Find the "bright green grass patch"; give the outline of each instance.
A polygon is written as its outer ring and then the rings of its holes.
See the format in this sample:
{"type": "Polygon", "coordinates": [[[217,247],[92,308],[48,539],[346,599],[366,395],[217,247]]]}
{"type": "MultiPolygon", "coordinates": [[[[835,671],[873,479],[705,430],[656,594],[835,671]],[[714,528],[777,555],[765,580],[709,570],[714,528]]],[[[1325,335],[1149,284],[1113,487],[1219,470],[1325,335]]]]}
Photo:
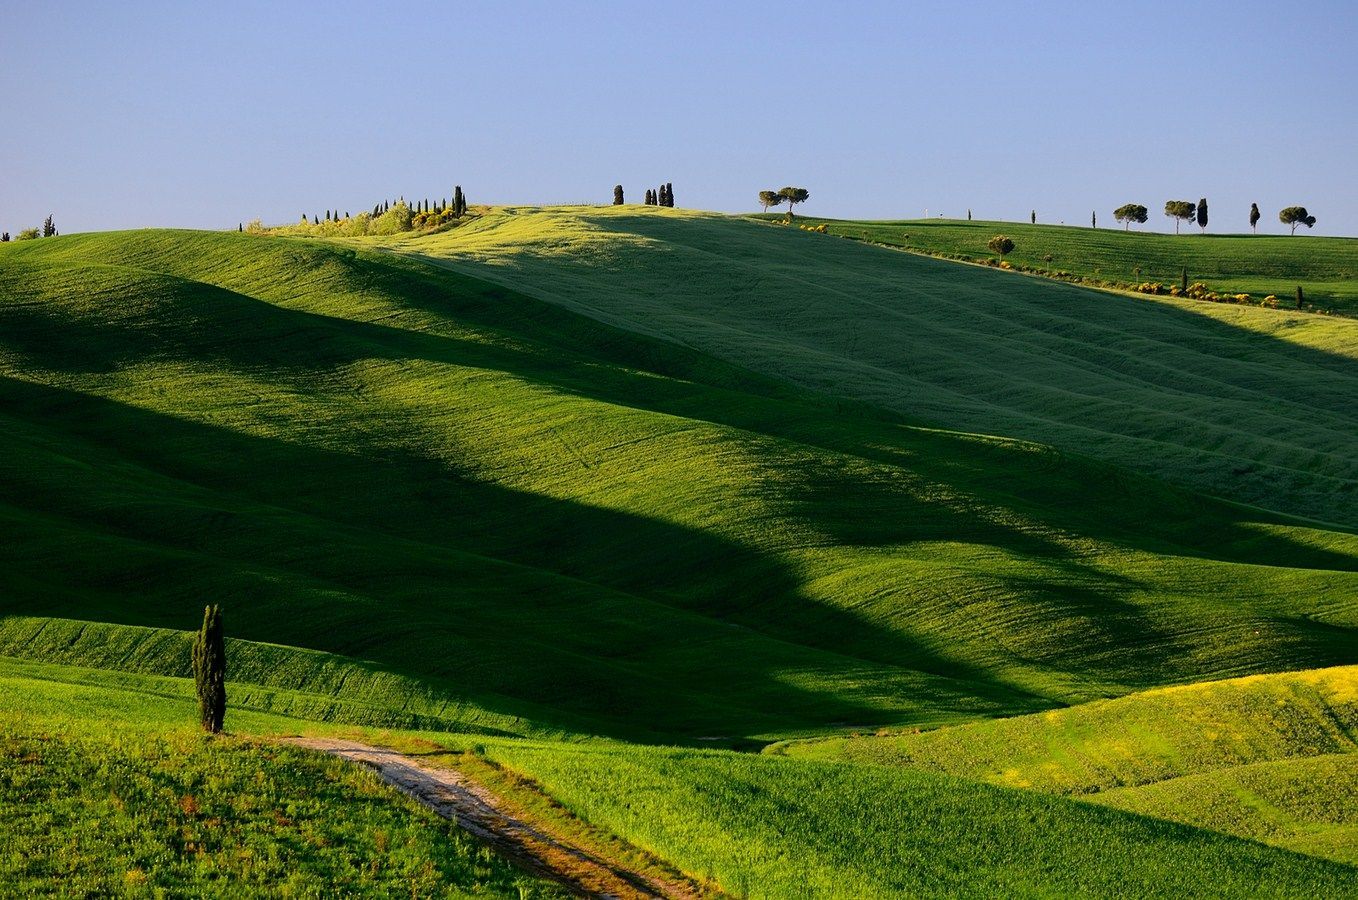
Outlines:
{"type": "MultiPolygon", "coordinates": [[[[449,824],[385,785],[364,769],[314,753],[232,737],[208,738],[193,730],[191,703],[120,691],[27,678],[6,668],[0,675],[0,879],[7,891],[27,895],[212,896],[272,896],[295,897],[369,896],[485,897],[566,896],[554,887],[529,878],[449,824]]],[[[282,724],[232,712],[233,724],[282,724]]]]}
{"type": "Polygon", "coordinates": [[[1257,676],[1148,691],[1113,700],[1093,702],[1062,710],[912,734],[839,738],[791,743],[773,748],[773,752],[916,768],[985,780],[993,783],[1063,793],[1083,794],[1120,787],[1143,785],[1233,766],[1358,750],[1358,667],[1348,667],[1257,676]]]}
{"type": "Polygon", "coordinates": [[[1106,790],[1087,797],[1092,802],[1252,839],[1311,855],[1358,866],[1358,752],[1264,762],[1199,773],[1143,786],[1106,790]]]}
{"type": "Polygon", "coordinates": [[[1358,316],[1358,239],[1340,237],[1198,234],[1195,227],[1178,236],[1122,230],[1121,226],[1099,229],[1004,222],[941,220],[851,221],[809,218],[800,221],[810,224],[827,223],[829,234],[980,260],[995,256],[985,246],[992,236],[1003,233],[1015,240],[1015,249],[1004,259],[1028,267],[1069,272],[1082,277],[1127,283],[1160,282],[1167,286],[1179,284],[1185,268],[1190,282],[1202,281],[1219,293],[1249,293],[1255,302],[1275,294],[1286,307],[1294,303],[1296,285],[1303,285],[1308,304],[1358,316]]]}
{"type": "Polygon", "coordinates": [[[566,747],[493,741],[483,746],[489,757],[531,777],[583,818],[671,861],[692,874],[713,879],[726,891],[751,898],[798,898],[1116,896],[1355,896],[1355,869],[1191,828],[1037,793],[1002,788],[924,772],[716,752],[566,747]]]}
{"type": "Polygon", "coordinates": [[[443,263],[640,333],[659,336],[779,378],[963,431],[1027,438],[1100,457],[1226,497],[1353,526],[1358,525],[1358,365],[1358,321],[1162,298],[1136,299],[908,254],[742,219],[670,209],[580,208],[500,209],[450,233],[390,240],[391,249],[443,263]]]}
{"type": "MultiPolygon", "coordinates": [[[[1358,663],[1358,537],[1211,500],[1040,444],[912,426],[892,414],[808,392],[433,265],[310,241],[182,232],[146,232],[33,241],[36,251],[0,248],[0,521],[10,539],[0,544],[0,653],[147,673],[186,675],[185,638],[208,600],[225,603],[235,669],[264,709],[358,724],[666,741],[771,739],[858,725],[934,725],[1026,712],[1171,683],[1271,670],[1358,663]]],[[[689,216],[695,234],[776,232],[754,223],[689,216]]],[[[901,257],[841,241],[851,252],[901,257]]]]}
{"type": "Polygon", "coordinates": [[[1158,690],[1052,712],[916,734],[854,737],[789,743],[772,749],[796,756],[906,767],[979,779],[992,783],[1080,796],[1090,801],[1249,838],[1338,861],[1358,861],[1358,668],[1346,667],[1245,678],[1158,690]]]}

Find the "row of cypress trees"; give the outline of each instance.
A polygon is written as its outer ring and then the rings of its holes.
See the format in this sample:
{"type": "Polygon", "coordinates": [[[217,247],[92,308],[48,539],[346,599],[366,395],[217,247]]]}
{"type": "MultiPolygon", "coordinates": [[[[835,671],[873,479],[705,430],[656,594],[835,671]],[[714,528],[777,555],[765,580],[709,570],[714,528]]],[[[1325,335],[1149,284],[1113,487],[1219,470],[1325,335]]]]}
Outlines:
{"type": "Polygon", "coordinates": [[[645,204],[664,207],[674,207],[672,183],[664,183],[656,190],[647,190],[645,204]]]}
{"type": "MultiPolygon", "coordinates": [[[[460,185],[455,185],[451,204],[446,198],[432,202],[427,198],[421,201],[406,201],[403,195],[396,201],[385,200],[374,205],[370,214],[375,218],[389,211],[394,202],[397,204],[406,203],[414,213],[442,213],[449,210],[454,218],[459,218],[466,214],[467,208],[465,196],[460,185]]],[[[341,218],[339,209],[334,210],[326,210],[323,217],[315,213],[310,218],[313,225],[318,225],[322,222],[339,222],[352,216],[347,210],[341,218]]],[[[304,214],[301,218],[304,222],[309,217],[304,214]]]]}

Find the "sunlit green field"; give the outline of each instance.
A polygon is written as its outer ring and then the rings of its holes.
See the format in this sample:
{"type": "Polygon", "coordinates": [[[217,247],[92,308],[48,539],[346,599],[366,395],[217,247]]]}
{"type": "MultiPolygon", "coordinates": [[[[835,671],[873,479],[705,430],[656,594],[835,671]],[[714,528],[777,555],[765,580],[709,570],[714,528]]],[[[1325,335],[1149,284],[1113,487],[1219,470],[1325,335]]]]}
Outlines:
{"type": "MultiPolygon", "coordinates": [[[[1349,319],[1122,298],[729,217],[623,206],[617,209],[493,210],[444,234],[360,242],[160,230],[58,238],[0,246],[0,681],[5,740],[19,766],[50,733],[52,762],[1,813],[132,800],[107,831],[47,818],[34,831],[98,847],[88,890],[110,892],[122,878],[197,890],[217,867],[242,884],[281,880],[294,832],[253,816],[267,805],[214,814],[264,861],[199,864],[196,845],[142,858],[193,824],[161,801],[175,792],[222,805],[257,759],[270,796],[306,791],[341,769],[241,738],[207,743],[190,734],[189,630],[210,601],[225,606],[232,730],[242,735],[341,729],[470,749],[535,781],[574,813],[738,897],[1049,894],[1307,895],[1308,884],[1343,896],[1352,874],[1345,805],[1353,771],[1339,749],[1240,757],[1208,732],[1282,735],[1315,697],[1297,688],[1230,703],[1197,682],[1302,669],[1349,673],[1358,662],[1358,542],[1353,519],[1358,333],[1349,319]],[[1011,779],[853,757],[870,740],[888,756],[907,738],[838,739],[855,731],[935,729],[930,740],[1048,720],[1103,738],[1191,723],[1173,755],[1130,743],[1126,754],[1157,777],[1095,779],[1041,739],[1011,779]],[[1191,712],[1147,704],[1145,691],[1175,684],[1200,692],[1191,712]],[[789,738],[830,738],[774,748],[829,759],[746,753],[789,738]],[[165,794],[145,786],[164,767],[165,794]],[[146,820],[147,845],[126,822],[146,820]]],[[[384,878],[429,878],[430,890],[512,889],[507,871],[357,774],[335,783],[377,808],[400,852],[388,871],[364,856],[312,856],[295,874],[300,889],[339,871],[356,893],[389,894],[384,878]],[[411,868],[438,855],[449,868],[411,868]]],[[[325,848],[372,836],[361,815],[336,802],[325,848]]]]}
{"type": "MultiPolygon", "coordinates": [[[[1116,895],[1127,892],[1206,896],[1353,896],[1352,868],[1176,824],[1060,798],[913,770],[798,760],[778,756],[609,744],[551,743],[430,733],[380,732],[366,738],[379,741],[430,740],[474,751],[535,781],[576,814],[737,897],[768,898],[1116,895]]],[[[321,884],[372,896],[415,889],[421,896],[499,895],[512,885],[526,896],[554,896],[549,888],[514,875],[456,833],[376,785],[374,778],[336,762],[260,742],[196,737],[183,723],[193,720],[190,682],[127,676],[120,685],[93,683],[85,672],[0,658],[0,763],[15,788],[0,795],[0,808],[29,814],[25,842],[66,841],[59,854],[0,858],[6,873],[44,889],[56,866],[80,871],[82,888],[116,892],[126,884],[205,894],[231,887],[283,885],[282,892],[313,897],[321,884]]],[[[303,720],[245,712],[227,724],[262,735],[316,730],[303,720]]]]}
{"type": "MultiPolygon", "coordinates": [[[[370,773],[332,758],[243,738],[207,738],[195,731],[190,682],[176,684],[178,699],[51,680],[71,674],[56,667],[26,666],[0,661],[0,879],[6,894],[18,896],[280,896],[563,897],[567,894],[522,874],[452,825],[384,786],[370,773]]],[[[236,727],[289,730],[287,720],[245,714],[236,727]]]]}
{"type": "MultiPolygon", "coordinates": [[[[1005,259],[1032,268],[1063,271],[1087,278],[1127,283],[1152,282],[1179,284],[1186,268],[1190,282],[1201,281],[1220,293],[1250,293],[1256,302],[1272,294],[1286,307],[1294,306],[1296,286],[1302,285],[1306,303],[1344,315],[1358,315],[1358,238],[1309,236],[1303,226],[1295,236],[1276,234],[1281,226],[1265,221],[1265,235],[1239,234],[1245,227],[1244,219],[1200,234],[1195,225],[1185,225],[1181,234],[1145,233],[1134,226],[1128,231],[1108,217],[1106,226],[1098,229],[1027,223],[944,220],[852,221],[798,217],[808,223],[827,222],[831,234],[918,250],[983,260],[994,255],[985,246],[992,236],[1003,233],[1015,241],[1015,248],[1005,259]]],[[[1152,227],[1164,227],[1166,221],[1152,223],[1152,227]]]]}
{"type": "Polygon", "coordinates": [[[1242,678],[1149,691],[1114,700],[1085,704],[1068,709],[921,733],[871,735],[789,743],[771,749],[794,756],[911,768],[1066,795],[1243,836],[1352,863],[1358,857],[1358,666],[1242,678]]]}

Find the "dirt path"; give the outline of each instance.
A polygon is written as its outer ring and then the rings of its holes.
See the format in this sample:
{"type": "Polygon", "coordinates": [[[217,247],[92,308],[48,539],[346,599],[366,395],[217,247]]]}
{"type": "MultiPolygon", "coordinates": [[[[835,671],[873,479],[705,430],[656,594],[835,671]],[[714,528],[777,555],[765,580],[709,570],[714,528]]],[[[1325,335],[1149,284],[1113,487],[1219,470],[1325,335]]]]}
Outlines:
{"type": "Polygon", "coordinates": [[[286,743],[327,753],[372,767],[382,779],[442,816],[453,821],[534,874],[560,883],[582,896],[626,900],[645,898],[697,900],[705,895],[692,885],[659,880],[627,869],[553,837],[503,811],[497,797],[456,770],[425,765],[413,757],[391,750],[348,740],[317,738],[288,738],[286,743]]]}

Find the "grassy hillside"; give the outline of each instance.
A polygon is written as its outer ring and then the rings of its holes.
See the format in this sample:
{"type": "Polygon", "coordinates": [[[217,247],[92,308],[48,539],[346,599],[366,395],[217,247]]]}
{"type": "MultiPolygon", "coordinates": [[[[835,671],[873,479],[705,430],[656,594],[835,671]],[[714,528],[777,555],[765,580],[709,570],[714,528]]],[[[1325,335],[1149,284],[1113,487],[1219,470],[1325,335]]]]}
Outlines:
{"type": "Polygon", "coordinates": [[[1098,229],[1006,222],[938,220],[866,221],[803,219],[810,223],[827,222],[831,234],[930,252],[964,256],[978,260],[994,256],[985,245],[996,233],[1011,236],[1017,247],[1005,259],[1030,267],[1067,271],[1082,277],[1123,282],[1156,281],[1178,285],[1185,267],[1191,282],[1201,281],[1220,293],[1249,293],[1257,301],[1272,293],[1288,307],[1294,303],[1296,285],[1302,285],[1309,304],[1347,315],[1358,315],[1358,239],[1308,236],[1302,228],[1298,235],[1201,234],[1190,224],[1180,235],[1125,231],[1109,219],[1109,227],[1098,229]]]}
{"type": "Polygon", "coordinates": [[[647,207],[499,209],[448,234],[392,239],[391,247],[524,291],[610,323],[666,338],[741,365],[840,397],[863,401],[948,428],[1032,439],[1101,458],[1230,498],[1358,527],[1358,441],[1358,321],[1164,298],[1133,299],[1009,273],[942,261],[742,219],[647,207]]]}
{"type": "MultiPolygon", "coordinates": [[[[144,231],[37,242],[0,250],[0,517],[14,538],[0,547],[5,603],[0,645],[6,654],[162,674],[187,674],[184,640],[154,629],[192,628],[208,599],[226,604],[236,672],[261,707],[366,723],[542,735],[596,733],[650,740],[769,737],[861,724],[931,724],[1024,712],[1157,685],[1287,668],[1358,663],[1358,538],[1213,501],[1039,445],[904,425],[885,414],[824,398],[416,260],[291,239],[144,231]]],[[[834,241],[854,254],[884,252],[834,241]]]]}
{"type": "MultiPolygon", "coordinates": [[[[539,742],[396,732],[379,736],[386,743],[418,742],[425,761],[439,762],[431,738],[532,778],[580,815],[739,897],[764,898],[931,896],[1110,896],[1128,892],[1203,896],[1353,896],[1353,869],[1115,810],[928,773],[721,752],[539,742]]],[[[54,838],[65,842],[60,853],[5,857],[3,864],[44,889],[51,865],[80,863],[90,890],[113,892],[140,882],[189,895],[275,876],[304,896],[320,872],[355,894],[381,894],[391,877],[424,896],[497,895],[511,882],[531,896],[551,895],[541,884],[521,882],[455,833],[382,790],[366,774],[310,754],[232,738],[207,741],[183,730],[195,718],[187,680],[98,674],[0,659],[0,770],[14,774],[14,791],[0,790],[0,838],[15,848],[54,838]],[[249,851],[223,860],[217,848],[229,836],[249,851]],[[45,799],[41,809],[28,802],[37,792],[45,799]],[[86,827],[94,812],[103,827],[86,827]]],[[[316,729],[300,720],[236,711],[227,725],[261,734],[316,729]]]]}
{"type": "Polygon", "coordinates": [[[1057,797],[917,771],[718,752],[540,746],[491,742],[483,748],[490,758],[532,776],[575,812],[698,875],[707,875],[732,894],[759,900],[815,898],[1130,896],[1254,897],[1358,896],[1353,867],[1306,857],[1196,829],[1057,797]]]}
{"type": "Polygon", "coordinates": [[[1358,860],[1358,667],[1340,668],[1252,677],[1157,690],[1046,713],[921,733],[796,742],[775,748],[780,752],[807,757],[900,766],[979,779],[992,783],[1085,797],[1091,801],[1254,839],[1347,862],[1358,860]]]}
{"type": "MultiPolygon", "coordinates": [[[[565,892],[527,877],[485,850],[454,825],[434,816],[363,770],[317,754],[235,738],[207,739],[196,732],[191,701],[55,682],[56,668],[0,665],[0,881],[9,893],[26,896],[162,896],[195,897],[269,895],[289,897],[418,895],[424,897],[565,897],[565,892]]],[[[244,716],[241,724],[268,727],[264,717],[244,716]]]]}

